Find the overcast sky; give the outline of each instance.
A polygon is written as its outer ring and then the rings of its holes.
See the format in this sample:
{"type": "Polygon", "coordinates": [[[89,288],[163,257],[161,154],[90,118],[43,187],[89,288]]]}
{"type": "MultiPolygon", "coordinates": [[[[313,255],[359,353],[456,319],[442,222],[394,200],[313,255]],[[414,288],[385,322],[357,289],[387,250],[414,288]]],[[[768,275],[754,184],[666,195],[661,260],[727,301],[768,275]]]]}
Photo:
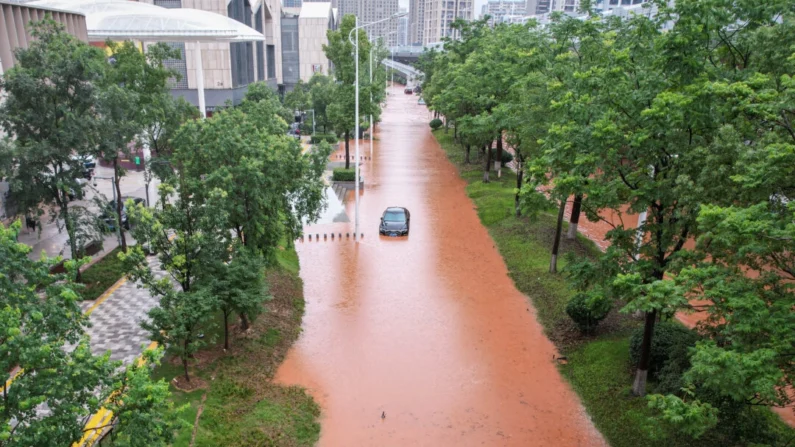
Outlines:
{"type": "MultiPolygon", "coordinates": [[[[480,14],[481,9],[483,4],[484,4],[488,1],[486,0],[475,0],[475,6],[474,17],[478,17],[480,14]]],[[[401,8],[409,8],[409,4],[410,0],[399,0],[399,4],[401,8]]]]}

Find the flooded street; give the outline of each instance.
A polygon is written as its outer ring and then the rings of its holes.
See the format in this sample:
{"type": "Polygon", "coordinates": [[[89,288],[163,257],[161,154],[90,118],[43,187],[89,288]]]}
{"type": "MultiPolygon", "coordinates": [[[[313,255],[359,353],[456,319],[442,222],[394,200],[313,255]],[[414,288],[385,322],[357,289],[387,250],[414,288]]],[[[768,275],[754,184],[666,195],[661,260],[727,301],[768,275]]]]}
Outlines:
{"type": "MultiPolygon", "coordinates": [[[[554,346],[545,338],[528,299],[515,289],[499,254],[465,192],[463,182],[430,133],[428,111],[399,87],[392,88],[382,123],[377,130],[373,158],[361,166],[366,185],[360,201],[360,230],[365,236],[358,244],[344,234],[353,231],[354,201],[351,192],[344,206],[350,222],[339,218],[305,228],[312,238],[297,242],[307,304],[302,333],[277,374],[277,382],[306,386],[323,409],[320,446],[597,446],[605,444],[572,391],[559,374],[553,361],[554,346]],[[387,206],[403,206],[411,211],[411,235],[406,238],[389,238],[377,235],[380,215],[387,206]],[[322,235],[342,232],[342,240],[322,235]]],[[[369,148],[363,144],[363,155],[369,155],[369,148]]]]}

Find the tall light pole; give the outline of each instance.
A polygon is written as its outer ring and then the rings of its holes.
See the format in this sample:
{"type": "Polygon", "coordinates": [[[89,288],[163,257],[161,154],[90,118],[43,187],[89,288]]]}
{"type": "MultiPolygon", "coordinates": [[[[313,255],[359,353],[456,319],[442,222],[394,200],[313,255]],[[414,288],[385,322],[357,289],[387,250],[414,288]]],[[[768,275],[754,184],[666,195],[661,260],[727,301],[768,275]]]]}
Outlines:
{"type": "Polygon", "coordinates": [[[355,149],[355,227],[354,238],[359,232],[359,146],[360,132],[359,109],[359,89],[360,85],[359,76],[359,34],[358,30],[370,26],[404,16],[408,13],[398,13],[387,18],[377,21],[362,25],[358,25],[358,14],[355,18],[355,27],[349,33],[349,41],[355,48],[355,136],[356,140],[355,149]],[[354,42],[352,35],[356,31],[356,37],[354,42]]]}

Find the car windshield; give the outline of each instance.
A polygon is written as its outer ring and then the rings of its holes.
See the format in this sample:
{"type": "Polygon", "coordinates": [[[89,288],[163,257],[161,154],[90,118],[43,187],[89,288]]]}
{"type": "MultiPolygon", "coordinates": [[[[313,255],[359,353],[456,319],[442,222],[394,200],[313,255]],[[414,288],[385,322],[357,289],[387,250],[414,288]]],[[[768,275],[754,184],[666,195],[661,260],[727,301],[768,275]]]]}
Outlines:
{"type": "Polygon", "coordinates": [[[388,222],[405,222],[405,213],[402,211],[397,210],[393,211],[388,211],[385,213],[384,220],[388,222]]]}

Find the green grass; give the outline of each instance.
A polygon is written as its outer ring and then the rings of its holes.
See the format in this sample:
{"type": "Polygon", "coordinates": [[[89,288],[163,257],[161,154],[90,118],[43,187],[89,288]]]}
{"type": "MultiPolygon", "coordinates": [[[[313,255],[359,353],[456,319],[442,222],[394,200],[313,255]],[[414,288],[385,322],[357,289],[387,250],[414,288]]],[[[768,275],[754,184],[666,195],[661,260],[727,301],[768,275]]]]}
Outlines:
{"type": "MultiPolygon", "coordinates": [[[[467,182],[467,193],[477,207],[478,215],[494,240],[505,261],[516,287],[531,299],[546,333],[568,357],[568,363],[560,367],[561,372],[576,391],[598,429],[613,447],[686,447],[723,447],[745,445],[726,435],[726,427],[708,432],[702,439],[696,440],[678,434],[648,409],[646,400],[631,396],[632,370],[629,358],[629,338],[632,329],[639,326],[640,322],[620,316],[614,311],[598,328],[595,337],[584,339],[580,338],[565,312],[565,305],[573,294],[563,275],[548,273],[555,221],[555,210],[541,214],[536,220],[514,217],[515,174],[506,168],[499,180],[492,171],[490,184],[483,183],[482,163],[464,165],[464,150],[453,141],[453,133],[439,129],[433,133],[450,160],[458,167],[461,175],[467,182]]],[[[754,408],[758,430],[765,430],[783,440],[795,439],[795,432],[767,408],[754,408]]],[[[561,240],[561,253],[581,257],[592,257],[599,249],[590,241],[580,235],[575,241],[561,240]]],[[[560,256],[558,263],[559,272],[566,266],[566,256],[560,256]]],[[[474,163],[477,159],[477,151],[473,150],[471,156],[474,163]]],[[[652,393],[655,384],[650,380],[649,386],[652,393]]],[[[729,427],[736,421],[726,421],[729,427]]]]}
{"type": "Polygon", "coordinates": [[[97,298],[115,283],[124,276],[124,273],[121,261],[117,258],[120,248],[116,248],[107,254],[101,259],[89,267],[82,273],[81,278],[82,282],[85,286],[81,294],[84,300],[94,300],[97,298]]]}
{"type": "MultiPolygon", "coordinates": [[[[303,289],[298,273],[299,267],[297,254],[291,247],[277,251],[275,265],[265,272],[272,297],[266,304],[266,312],[256,320],[244,338],[236,331],[230,341],[230,351],[224,354],[221,349],[223,345],[222,318],[217,318],[202,329],[209,344],[197,355],[200,364],[191,367],[191,375],[207,382],[206,388],[184,393],[172,386],[172,398],[177,406],[188,405],[180,416],[185,426],[179,431],[173,447],[186,447],[190,445],[198,410],[204,408],[196,427],[195,446],[310,446],[316,444],[320,431],[320,408],[303,388],[279,386],[271,382],[274,373],[299,333],[304,306],[303,289]]],[[[153,372],[155,378],[162,378],[168,381],[183,374],[180,362],[166,361],[153,372]]]]}

